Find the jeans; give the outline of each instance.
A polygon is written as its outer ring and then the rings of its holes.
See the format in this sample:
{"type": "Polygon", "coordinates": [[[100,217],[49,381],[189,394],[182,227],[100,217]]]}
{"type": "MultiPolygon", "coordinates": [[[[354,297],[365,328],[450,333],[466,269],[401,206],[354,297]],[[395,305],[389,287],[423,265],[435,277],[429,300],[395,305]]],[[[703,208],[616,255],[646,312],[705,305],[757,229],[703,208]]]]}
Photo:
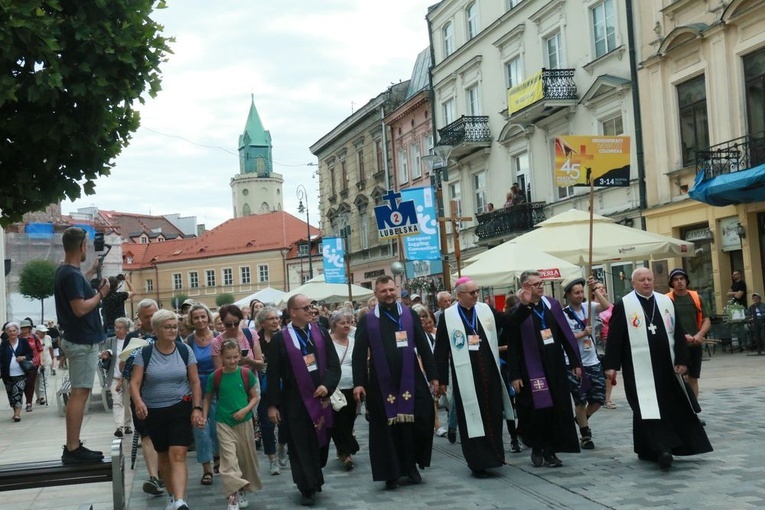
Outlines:
{"type": "Polygon", "coordinates": [[[272,455],[276,453],[275,424],[268,419],[268,406],[266,405],[265,398],[262,397],[257,407],[257,413],[260,426],[262,444],[265,455],[272,455]]]}
{"type": "Polygon", "coordinates": [[[203,429],[193,427],[193,432],[197,458],[197,462],[201,464],[213,461],[213,457],[219,450],[215,418],[217,407],[217,399],[213,397],[208,413],[208,419],[203,429]]]}

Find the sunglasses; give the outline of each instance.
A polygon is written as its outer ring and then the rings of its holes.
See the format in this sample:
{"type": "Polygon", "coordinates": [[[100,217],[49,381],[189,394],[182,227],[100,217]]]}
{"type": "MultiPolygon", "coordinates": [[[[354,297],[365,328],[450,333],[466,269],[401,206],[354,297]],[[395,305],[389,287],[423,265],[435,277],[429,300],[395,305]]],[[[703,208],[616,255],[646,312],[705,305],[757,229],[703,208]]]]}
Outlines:
{"type": "Polygon", "coordinates": [[[235,327],[239,326],[239,325],[241,321],[237,320],[238,321],[228,321],[224,322],[224,326],[228,328],[235,327]]]}
{"type": "Polygon", "coordinates": [[[317,311],[313,311],[312,314],[314,316],[318,316],[319,314],[319,312],[317,311]]]}
{"type": "Polygon", "coordinates": [[[292,310],[301,310],[305,312],[307,312],[311,311],[311,306],[309,305],[307,305],[303,307],[292,308],[292,310]]]}

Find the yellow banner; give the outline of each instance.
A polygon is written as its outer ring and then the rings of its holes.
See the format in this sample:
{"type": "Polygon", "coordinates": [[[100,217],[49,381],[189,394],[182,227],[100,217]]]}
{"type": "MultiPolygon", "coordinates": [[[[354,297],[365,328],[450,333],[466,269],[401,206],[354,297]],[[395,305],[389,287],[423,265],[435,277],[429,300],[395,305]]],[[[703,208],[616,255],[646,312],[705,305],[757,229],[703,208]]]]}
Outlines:
{"type": "Polygon", "coordinates": [[[594,186],[604,187],[629,186],[630,176],[630,138],[626,136],[565,136],[555,138],[555,181],[557,187],[580,186],[589,186],[592,178],[594,186]]]}
{"type": "Polygon", "coordinates": [[[510,114],[517,112],[543,98],[543,88],[542,73],[541,71],[527,80],[516,86],[508,89],[508,110],[510,114]]]}

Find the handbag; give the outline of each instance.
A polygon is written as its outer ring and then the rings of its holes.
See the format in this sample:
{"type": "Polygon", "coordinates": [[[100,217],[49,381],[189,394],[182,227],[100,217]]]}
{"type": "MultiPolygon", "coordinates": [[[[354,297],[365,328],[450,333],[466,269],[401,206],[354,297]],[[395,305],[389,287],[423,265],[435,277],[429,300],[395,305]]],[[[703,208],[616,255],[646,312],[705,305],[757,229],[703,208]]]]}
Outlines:
{"type": "Polygon", "coordinates": [[[30,373],[34,370],[36,369],[36,367],[33,362],[28,360],[25,360],[19,363],[19,364],[23,372],[28,375],[30,373]]]}

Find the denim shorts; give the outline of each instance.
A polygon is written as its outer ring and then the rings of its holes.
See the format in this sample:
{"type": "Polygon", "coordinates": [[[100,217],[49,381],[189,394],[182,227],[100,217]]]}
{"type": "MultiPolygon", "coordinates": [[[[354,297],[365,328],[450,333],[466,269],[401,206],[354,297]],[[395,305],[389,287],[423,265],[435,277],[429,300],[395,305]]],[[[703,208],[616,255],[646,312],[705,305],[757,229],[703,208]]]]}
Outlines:
{"type": "Polygon", "coordinates": [[[66,356],[69,369],[69,379],[72,388],[92,389],[93,388],[99,354],[99,344],[77,344],[64,339],[61,343],[61,348],[66,356]]]}

